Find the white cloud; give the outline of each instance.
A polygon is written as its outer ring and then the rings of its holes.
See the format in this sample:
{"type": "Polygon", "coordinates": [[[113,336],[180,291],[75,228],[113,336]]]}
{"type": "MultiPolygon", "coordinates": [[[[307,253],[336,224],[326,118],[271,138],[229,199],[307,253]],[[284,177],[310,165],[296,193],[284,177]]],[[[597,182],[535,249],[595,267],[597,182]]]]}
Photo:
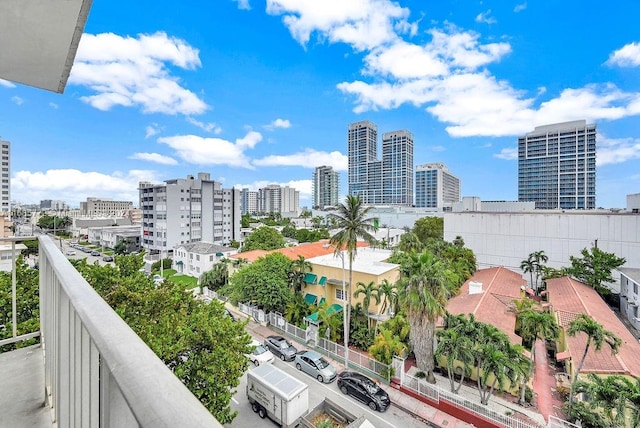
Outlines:
{"type": "Polygon", "coordinates": [[[181,135],[170,137],[163,137],[158,139],[159,143],[165,144],[175,150],[175,156],[188,163],[199,165],[225,165],[253,169],[249,159],[245,154],[244,151],[252,148],[262,140],[262,135],[254,131],[249,131],[245,137],[236,139],[235,143],[219,138],[209,138],[192,135],[181,135]]]}
{"type": "Polygon", "coordinates": [[[640,66],[640,43],[634,42],[628,44],[617,50],[612,53],[609,58],[607,62],[608,65],[615,65],[623,67],[635,67],[640,66]]]}
{"type": "Polygon", "coordinates": [[[138,186],[140,181],[146,181],[155,182],[160,181],[156,172],[141,170],[132,170],[125,173],[119,172],[108,174],[97,172],[85,172],[74,169],[59,169],[43,171],[17,171],[11,181],[13,197],[26,203],[36,203],[44,199],[52,199],[63,200],[74,206],[78,206],[80,201],[85,201],[87,197],[109,197],[117,200],[132,201],[134,205],[138,205],[138,186]]]}
{"type": "Polygon", "coordinates": [[[598,133],[597,138],[597,155],[596,160],[597,166],[600,166],[623,163],[635,159],[640,159],[640,138],[636,138],[610,139],[598,133]]]}
{"type": "Polygon", "coordinates": [[[101,110],[108,110],[115,106],[138,106],[146,113],[184,114],[186,115],[203,113],[209,107],[199,97],[189,90],[181,86],[178,78],[171,75],[168,64],[191,71],[200,66],[199,51],[180,39],[170,37],[160,31],[150,35],[141,34],[137,38],[120,36],[112,33],[93,34],[83,34],[78,49],[74,65],[68,83],[88,87],[95,95],[84,96],[80,99],[101,110]]]}
{"type": "Polygon", "coordinates": [[[305,47],[309,41],[311,34],[317,32],[320,40],[327,40],[332,43],[342,42],[352,45],[355,49],[360,51],[373,48],[397,39],[397,32],[407,31],[411,33],[415,33],[415,27],[408,24],[409,9],[400,7],[396,2],[388,0],[361,0],[355,1],[333,0],[314,1],[304,0],[267,0],[267,13],[274,15],[282,15],[283,22],[297,41],[305,47]]]}
{"type": "Polygon", "coordinates": [[[160,131],[159,127],[157,123],[151,123],[153,124],[147,126],[145,129],[145,139],[147,139],[156,135],[160,132],[160,131]]]}
{"type": "Polygon", "coordinates": [[[166,156],[156,153],[135,153],[128,158],[133,159],[148,161],[164,165],[177,165],[178,163],[176,160],[170,157],[166,156]]]}
{"type": "Polygon", "coordinates": [[[432,146],[430,147],[431,151],[435,152],[437,153],[446,151],[446,149],[444,146],[440,145],[435,145],[437,146],[432,146]]]}
{"type": "Polygon", "coordinates": [[[54,109],[58,109],[59,107],[59,105],[58,104],[53,102],[49,102],[49,106],[54,109]]]}
{"type": "Polygon", "coordinates": [[[0,86],[2,86],[8,88],[15,88],[16,86],[15,84],[9,81],[2,79],[0,79],[0,86]]]}
{"type": "Polygon", "coordinates": [[[518,151],[517,147],[510,147],[508,148],[504,148],[498,153],[494,154],[494,157],[501,159],[508,160],[517,160],[518,158],[518,151]]]}
{"type": "Polygon", "coordinates": [[[244,10],[250,10],[251,8],[249,1],[250,0],[232,0],[235,1],[237,4],[238,2],[238,8],[244,10]]]}
{"type": "Polygon", "coordinates": [[[497,23],[497,20],[493,17],[489,16],[491,15],[491,9],[487,9],[489,10],[482,12],[476,16],[475,21],[479,23],[493,24],[497,23]]]}
{"type": "Polygon", "coordinates": [[[337,171],[346,171],[348,164],[348,157],[337,151],[329,152],[318,151],[311,149],[307,149],[302,152],[296,153],[289,155],[271,155],[261,159],[257,159],[252,162],[254,166],[295,166],[307,168],[313,168],[324,165],[331,166],[337,171]]]}
{"type": "Polygon", "coordinates": [[[264,126],[265,129],[272,131],[278,128],[287,129],[291,127],[291,122],[287,119],[285,119],[277,118],[269,124],[264,126]]]}
{"type": "Polygon", "coordinates": [[[11,101],[17,105],[20,106],[24,103],[24,99],[18,96],[13,96],[12,98],[11,96],[11,101]]]}
{"type": "Polygon", "coordinates": [[[522,11],[526,9],[527,7],[527,2],[523,2],[525,3],[517,4],[514,8],[514,12],[517,13],[522,11]]]}
{"type": "Polygon", "coordinates": [[[222,128],[215,123],[211,122],[207,123],[199,121],[192,117],[187,117],[186,120],[190,123],[206,132],[212,133],[218,135],[222,133],[222,128]]]}

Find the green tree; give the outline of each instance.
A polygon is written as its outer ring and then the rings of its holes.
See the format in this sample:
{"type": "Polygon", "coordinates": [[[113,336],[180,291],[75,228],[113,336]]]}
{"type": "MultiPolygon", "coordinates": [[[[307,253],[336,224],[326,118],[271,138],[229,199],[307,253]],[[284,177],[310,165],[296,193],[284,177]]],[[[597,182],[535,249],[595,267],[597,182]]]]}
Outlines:
{"type": "Polygon", "coordinates": [[[531,363],[527,375],[523,380],[521,386],[520,405],[525,403],[526,382],[531,376],[535,361],[535,344],[538,339],[554,340],[558,338],[559,332],[559,327],[556,322],[554,315],[548,312],[538,312],[532,309],[528,309],[519,314],[518,318],[520,330],[520,335],[525,343],[531,343],[530,353],[531,363]]]}
{"type": "Polygon", "coordinates": [[[341,337],[342,317],[339,312],[329,311],[330,307],[326,301],[318,307],[318,320],[321,327],[320,332],[321,337],[325,337],[325,331],[329,330],[329,339],[334,342],[339,341],[341,337]]]}
{"type": "Polygon", "coordinates": [[[310,308],[311,306],[305,302],[304,297],[299,293],[295,293],[292,297],[292,299],[288,302],[284,312],[286,320],[290,323],[296,325],[300,327],[307,328],[304,324],[304,318],[310,314],[311,312],[310,308]]]}
{"type": "Polygon", "coordinates": [[[376,305],[380,303],[380,297],[378,288],[375,283],[375,281],[372,281],[367,284],[360,282],[356,283],[357,288],[354,294],[356,298],[363,294],[363,306],[366,313],[367,319],[367,328],[370,329],[369,320],[369,311],[372,299],[376,301],[376,305]]]}
{"type": "Polygon", "coordinates": [[[394,313],[398,311],[396,307],[398,298],[397,286],[393,282],[392,284],[389,280],[385,279],[378,285],[378,293],[382,303],[379,314],[383,314],[387,309],[387,308],[391,309],[394,313]]]}
{"type": "Polygon", "coordinates": [[[282,248],[285,246],[285,240],[281,233],[272,227],[262,226],[253,231],[245,240],[241,250],[244,252],[258,249],[265,250],[272,250],[282,248]]]}
{"type": "Polygon", "coordinates": [[[398,249],[403,252],[408,253],[421,251],[424,246],[416,233],[412,232],[408,232],[403,234],[400,238],[400,242],[398,245],[398,249]]]}
{"type": "Polygon", "coordinates": [[[211,290],[218,290],[222,287],[227,284],[229,279],[229,275],[228,266],[225,260],[221,260],[213,266],[210,270],[205,272],[200,276],[199,281],[199,285],[202,291],[203,288],[206,287],[211,290]]]}
{"type": "Polygon", "coordinates": [[[229,284],[221,289],[221,293],[227,296],[234,302],[245,302],[249,301],[258,303],[266,312],[275,311],[284,313],[288,303],[292,300],[293,294],[289,286],[289,274],[291,267],[291,261],[284,255],[280,253],[271,253],[248,265],[243,266],[229,279],[229,284]]]}
{"type": "Polygon", "coordinates": [[[124,240],[120,240],[114,247],[113,250],[116,255],[123,255],[127,253],[128,246],[127,239],[122,239],[124,240]]]}
{"type": "Polygon", "coordinates": [[[548,262],[548,257],[541,249],[540,251],[536,251],[529,254],[527,259],[521,262],[520,267],[526,275],[526,273],[530,273],[531,282],[531,286],[537,295],[539,288],[539,281],[542,276],[545,269],[544,263],[548,262]],[[535,274],[535,280],[533,279],[535,274]]]}
{"type": "Polygon", "coordinates": [[[605,283],[614,283],[615,280],[612,275],[612,271],[625,264],[627,259],[618,257],[614,254],[603,251],[596,247],[592,247],[590,251],[585,248],[581,250],[581,257],[570,256],[571,266],[569,269],[570,274],[580,281],[592,287],[600,294],[610,294],[610,290],[603,285],[605,283]]]}
{"type": "Polygon", "coordinates": [[[26,247],[26,249],[22,250],[23,255],[27,256],[32,255],[37,255],[39,250],[39,245],[37,240],[29,240],[27,241],[23,241],[23,243],[26,247]]]}
{"type": "Polygon", "coordinates": [[[430,217],[423,217],[417,220],[414,225],[413,231],[421,242],[425,243],[431,239],[442,240],[444,236],[444,219],[441,217],[430,217]]]}
{"type": "Polygon", "coordinates": [[[291,263],[291,269],[289,273],[290,282],[292,289],[294,293],[301,293],[303,286],[305,286],[305,280],[306,274],[312,272],[312,267],[311,263],[306,260],[303,255],[299,255],[298,258],[291,263]]]}
{"type": "Polygon", "coordinates": [[[400,305],[407,313],[411,328],[411,341],[418,368],[426,372],[430,382],[435,383],[435,378],[433,374],[434,362],[434,347],[435,325],[438,318],[444,314],[449,291],[445,273],[441,263],[428,250],[420,254],[412,254],[410,258],[410,264],[406,266],[401,266],[402,276],[400,280],[399,293],[400,305]]]}
{"type": "Polygon", "coordinates": [[[446,362],[447,374],[449,379],[451,392],[458,394],[466,375],[470,372],[470,368],[474,363],[473,342],[469,336],[461,334],[456,329],[444,329],[437,332],[438,342],[435,352],[435,356],[437,360],[444,358],[446,362]],[[459,372],[459,379],[457,387],[455,381],[455,372],[459,372]],[[455,368],[456,363],[462,364],[462,367],[455,368]]]}
{"type": "Polygon", "coordinates": [[[607,343],[610,347],[613,355],[617,354],[619,348],[622,342],[620,338],[612,332],[605,329],[602,325],[586,314],[582,313],[577,316],[569,325],[567,332],[569,336],[573,337],[580,333],[586,334],[587,340],[583,354],[576,368],[570,391],[569,400],[569,404],[573,403],[574,398],[574,386],[577,381],[590,347],[593,345],[595,351],[601,351],[603,343],[607,343]]]}
{"type": "Polygon", "coordinates": [[[453,242],[452,242],[454,246],[461,248],[463,248],[465,244],[463,239],[462,237],[458,235],[454,240],[453,242]]]}
{"type": "Polygon", "coordinates": [[[398,336],[393,334],[391,330],[381,330],[376,336],[373,344],[369,348],[369,352],[376,360],[388,365],[392,363],[394,355],[401,357],[406,354],[407,350],[406,344],[402,342],[398,336]]]}
{"type": "MultiPolygon", "coordinates": [[[[370,243],[375,242],[375,237],[370,233],[376,229],[373,225],[374,218],[367,216],[373,207],[365,207],[358,196],[348,195],[344,203],[339,204],[337,212],[332,212],[329,216],[335,223],[337,230],[330,239],[330,243],[335,246],[335,253],[342,255],[342,251],[346,249],[349,274],[349,281],[347,285],[347,302],[345,310],[345,329],[344,333],[345,345],[345,354],[348,352],[350,317],[352,296],[351,285],[353,282],[353,262],[357,252],[357,248],[358,238],[370,243]]],[[[348,354],[345,360],[345,369],[348,368],[348,354]]]]}
{"type": "Polygon", "coordinates": [[[576,394],[585,393],[589,398],[587,402],[589,407],[595,412],[601,413],[608,421],[607,426],[623,427],[627,425],[625,419],[628,400],[635,392],[633,383],[625,377],[620,375],[612,375],[604,377],[599,376],[590,372],[587,376],[588,381],[578,381],[575,386],[574,391],[576,394]]]}
{"type": "Polygon", "coordinates": [[[180,286],[168,281],[156,288],[152,280],[139,271],[143,264],[142,255],[136,256],[120,256],[116,258],[116,266],[87,264],[84,259],[73,263],[80,273],[141,338],[164,362],[221,423],[229,424],[237,413],[230,406],[231,399],[248,364],[244,354],[250,352],[250,337],[244,330],[245,324],[236,322],[224,316],[224,306],[216,300],[208,304],[195,299],[180,286]]]}

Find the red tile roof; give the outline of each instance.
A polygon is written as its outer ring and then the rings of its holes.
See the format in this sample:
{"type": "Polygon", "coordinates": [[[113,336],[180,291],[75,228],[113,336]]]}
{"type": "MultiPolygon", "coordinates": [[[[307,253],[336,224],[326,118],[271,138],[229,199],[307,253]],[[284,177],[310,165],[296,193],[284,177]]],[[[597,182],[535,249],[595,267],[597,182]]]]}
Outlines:
{"type": "MultiPolygon", "coordinates": [[[[287,247],[269,251],[259,250],[255,250],[239,253],[229,256],[229,258],[240,259],[240,258],[245,259],[250,262],[253,262],[259,258],[274,252],[278,252],[283,254],[292,260],[297,260],[298,256],[302,256],[306,259],[326,255],[335,252],[335,247],[330,245],[328,240],[321,240],[321,241],[310,243],[305,243],[292,247],[287,247]]],[[[357,247],[367,247],[370,245],[363,241],[357,241],[357,247]]]]}
{"type": "MultiPolygon", "coordinates": [[[[602,325],[607,330],[612,332],[621,338],[623,342],[617,355],[612,355],[608,345],[604,343],[601,350],[597,352],[591,347],[583,365],[582,373],[598,373],[605,374],[616,373],[640,376],[640,345],[636,339],[629,331],[594,289],[580,282],[568,277],[547,280],[547,288],[552,309],[557,315],[559,324],[565,329],[581,313],[587,314],[602,325]]],[[[586,334],[580,333],[574,337],[567,336],[568,351],[576,363],[582,357],[587,339],[586,334]]]]}
{"type": "Polygon", "coordinates": [[[502,267],[494,267],[486,269],[479,270],[468,280],[461,287],[459,295],[451,299],[447,305],[447,311],[453,314],[473,314],[478,321],[493,325],[509,336],[513,344],[521,344],[522,340],[514,332],[516,318],[515,313],[511,310],[512,302],[521,298],[521,287],[526,285],[526,280],[519,274],[502,267]],[[482,283],[482,293],[476,294],[469,294],[469,282],[477,282],[482,283]]]}

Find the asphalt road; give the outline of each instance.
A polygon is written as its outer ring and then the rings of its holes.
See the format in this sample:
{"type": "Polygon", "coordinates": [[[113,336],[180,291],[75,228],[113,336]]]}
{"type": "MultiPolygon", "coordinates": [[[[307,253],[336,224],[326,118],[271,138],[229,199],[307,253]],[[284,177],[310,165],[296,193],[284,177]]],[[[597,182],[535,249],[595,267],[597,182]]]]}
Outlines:
{"type": "MultiPolygon", "coordinates": [[[[349,396],[343,395],[339,390],[335,381],[329,384],[322,384],[315,379],[305,373],[298,371],[291,362],[283,362],[276,358],[274,365],[309,385],[309,411],[321,403],[323,399],[327,397],[358,417],[364,415],[369,422],[378,428],[388,428],[399,427],[408,428],[429,426],[393,405],[384,413],[373,411],[366,405],[349,396]]],[[[238,414],[232,423],[225,426],[242,428],[247,427],[269,427],[277,425],[268,419],[261,419],[257,414],[253,412],[246,396],[246,373],[241,378],[236,393],[232,399],[231,408],[238,411],[238,414]]],[[[262,342],[262,337],[256,339],[262,342]]],[[[249,370],[253,368],[251,364],[249,370]]]]}

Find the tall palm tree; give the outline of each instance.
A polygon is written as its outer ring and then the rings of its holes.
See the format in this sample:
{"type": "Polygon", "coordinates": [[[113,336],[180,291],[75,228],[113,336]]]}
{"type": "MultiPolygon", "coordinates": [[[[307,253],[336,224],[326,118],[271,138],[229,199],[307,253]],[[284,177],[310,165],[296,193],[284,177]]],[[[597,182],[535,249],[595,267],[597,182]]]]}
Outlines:
{"type": "Polygon", "coordinates": [[[479,392],[481,404],[486,405],[496,386],[502,389],[507,378],[507,366],[511,364],[510,359],[499,344],[494,342],[487,342],[481,344],[475,348],[476,356],[478,363],[477,387],[479,392]],[[489,380],[493,374],[493,380],[489,384],[489,380]]]}
{"type": "Polygon", "coordinates": [[[351,300],[352,300],[351,285],[353,281],[353,262],[357,253],[357,243],[359,238],[369,243],[375,242],[375,237],[370,233],[375,230],[373,217],[367,217],[372,208],[364,206],[359,196],[348,195],[344,203],[339,204],[337,208],[337,212],[332,212],[329,216],[330,222],[336,226],[337,230],[330,238],[330,244],[335,245],[335,254],[344,257],[341,252],[345,250],[348,258],[349,280],[346,291],[347,295],[347,301],[344,316],[345,369],[348,368],[348,352],[351,300]]]}
{"type": "Polygon", "coordinates": [[[436,259],[430,251],[426,250],[419,254],[414,253],[410,256],[408,265],[402,267],[402,276],[399,289],[399,302],[406,312],[411,326],[410,337],[418,368],[427,373],[429,382],[436,382],[433,374],[434,362],[434,348],[435,324],[438,318],[445,313],[445,309],[449,292],[444,268],[440,260],[436,259]]]}
{"type": "MultiPolygon", "coordinates": [[[[372,299],[376,301],[377,306],[380,302],[380,297],[378,288],[375,283],[375,281],[372,281],[367,284],[360,282],[357,283],[357,289],[354,293],[354,297],[358,297],[362,294],[364,295],[363,300],[363,306],[365,310],[367,317],[367,321],[369,321],[369,316],[370,311],[369,310],[372,299]]],[[[369,322],[367,322],[368,329],[370,329],[369,322]]]]}
{"type": "Polygon", "coordinates": [[[569,399],[569,404],[573,403],[574,397],[574,388],[590,347],[593,345],[596,351],[600,351],[605,341],[610,347],[613,355],[617,354],[618,350],[622,343],[621,339],[612,332],[605,329],[602,325],[586,314],[582,313],[577,316],[569,325],[567,332],[568,336],[575,336],[579,333],[583,333],[587,335],[587,340],[583,354],[577,367],[572,381],[569,399]]]}
{"type": "Polygon", "coordinates": [[[531,342],[530,357],[530,366],[526,377],[522,380],[521,387],[520,404],[524,404],[525,398],[526,382],[531,376],[535,361],[535,344],[538,339],[545,339],[556,340],[559,334],[559,327],[556,322],[554,315],[548,312],[538,312],[532,309],[528,309],[519,314],[520,335],[525,342],[531,342]]]}
{"type": "Polygon", "coordinates": [[[393,283],[386,279],[384,279],[378,286],[378,292],[382,303],[379,314],[383,314],[388,307],[395,313],[395,308],[397,300],[398,295],[397,290],[397,286],[393,283]]]}
{"type": "Polygon", "coordinates": [[[530,279],[531,287],[534,288],[534,286],[533,275],[536,269],[535,268],[535,264],[531,253],[528,258],[529,259],[523,260],[521,261],[520,268],[525,274],[528,273],[530,274],[530,279]]]}
{"type": "Polygon", "coordinates": [[[599,410],[610,422],[612,426],[620,427],[625,426],[625,419],[628,399],[634,390],[634,386],[632,382],[624,376],[618,375],[614,375],[602,377],[592,373],[588,373],[588,381],[577,381],[575,388],[575,393],[587,393],[589,397],[589,407],[597,411],[599,410]]]}
{"type": "Polygon", "coordinates": [[[311,263],[306,260],[303,255],[299,255],[298,258],[291,263],[290,279],[290,283],[292,288],[295,293],[300,293],[304,284],[304,281],[307,273],[312,272],[312,267],[311,263]]]}
{"type": "Polygon", "coordinates": [[[444,329],[437,332],[438,342],[435,352],[436,359],[445,358],[446,362],[447,372],[450,383],[451,392],[458,393],[466,375],[474,362],[473,343],[469,336],[461,334],[456,329],[444,329]],[[457,369],[460,369],[460,378],[457,387],[455,383],[455,376],[457,369]],[[462,367],[455,368],[456,362],[462,364],[462,367]]]}

